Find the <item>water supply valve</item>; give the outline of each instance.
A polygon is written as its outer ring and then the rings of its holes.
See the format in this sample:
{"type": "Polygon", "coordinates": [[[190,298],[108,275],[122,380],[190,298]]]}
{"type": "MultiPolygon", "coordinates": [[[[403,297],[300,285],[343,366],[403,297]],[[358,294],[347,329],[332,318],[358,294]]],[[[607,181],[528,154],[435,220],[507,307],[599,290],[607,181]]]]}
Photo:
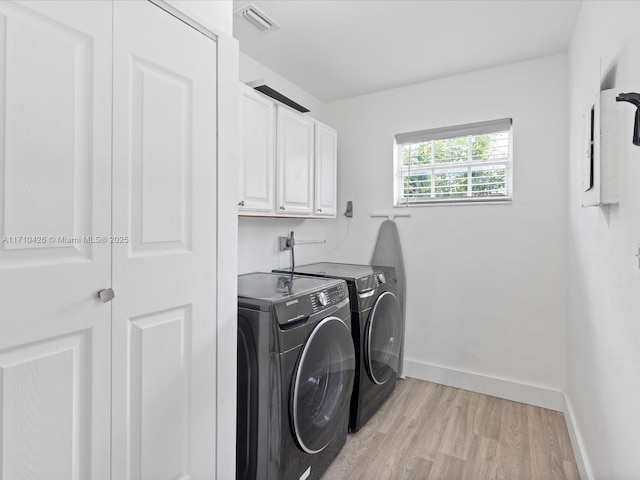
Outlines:
{"type": "Polygon", "coordinates": [[[279,249],[280,251],[291,250],[294,246],[295,244],[294,233],[292,230],[290,234],[288,237],[279,237],[279,249]]]}

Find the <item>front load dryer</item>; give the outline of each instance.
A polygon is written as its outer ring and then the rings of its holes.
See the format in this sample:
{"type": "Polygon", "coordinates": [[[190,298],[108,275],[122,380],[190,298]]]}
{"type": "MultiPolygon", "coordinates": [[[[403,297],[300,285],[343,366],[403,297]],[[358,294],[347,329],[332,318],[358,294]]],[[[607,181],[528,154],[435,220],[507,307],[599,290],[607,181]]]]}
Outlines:
{"type": "MultiPolygon", "coordinates": [[[[356,376],[351,403],[350,428],[352,432],[358,431],[382,405],[394,390],[398,373],[399,359],[404,333],[404,326],[397,296],[397,282],[394,267],[322,262],[295,267],[295,274],[324,278],[344,279],[349,287],[352,319],[352,333],[356,355],[356,376]]],[[[290,272],[289,268],[279,272],[290,272]]]]}
{"type": "Polygon", "coordinates": [[[347,286],[344,281],[277,274],[255,273],[238,276],[238,372],[237,395],[237,479],[282,480],[319,479],[346,442],[351,396],[355,373],[355,354],[350,329],[350,310],[347,286]]]}

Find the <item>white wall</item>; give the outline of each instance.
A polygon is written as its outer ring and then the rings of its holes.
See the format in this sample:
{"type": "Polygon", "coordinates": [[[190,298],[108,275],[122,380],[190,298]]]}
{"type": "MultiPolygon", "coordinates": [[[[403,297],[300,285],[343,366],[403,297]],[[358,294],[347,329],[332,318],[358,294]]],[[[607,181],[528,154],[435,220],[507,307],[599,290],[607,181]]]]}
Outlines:
{"type": "Polygon", "coordinates": [[[217,33],[225,34],[230,37],[232,36],[233,18],[233,0],[167,0],[167,2],[190,17],[198,22],[203,26],[217,33]]]}
{"type": "Polygon", "coordinates": [[[218,40],[219,75],[218,94],[218,119],[217,198],[217,239],[216,243],[217,277],[217,361],[216,365],[217,391],[217,457],[216,478],[220,480],[235,478],[236,390],[237,296],[237,254],[238,232],[236,211],[238,176],[239,153],[238,149],[239,139],[238,44],[236,40],[227,35],[219,35],[218,40]]]}
{"type": "Polygon", "coordinates": [[[567,395],[573,423],[586,465],[585,475],[593,478],[640,479],[640,436],[638,432],[640,421],[640,272],[636,255],[640,244],[640,148],[631,144],[635,109],[629,104],[617,104],[623,120],[619,137],[622,186],[620,204],[609,209],[594,207],[581,209],[580,166],[584,150],[583,117],[593,100],[593,96],[600,87],[609,88],[615,87],[618,92],[640,91],[640,63],[638,59],[638,20],[640,16],[640,2],[583,2],[569,52],[570,130],[569,215],[569,312],[567,357],[567,395]]]}
{"type": "MultiPolygon", "coordinates": [[[[291,251],[280,252],[278,246],[278,236],[288,236],[291,231],[295,232],[294,237],[298,242],[311,241],[325,241],[325,225],[326,219],[301,219],[279,218],[239,217],[239,226],[238,268],[240,273],[246,273],[260,271],[268,272],[276,268],[288,268],[291,264],[291,251]]],[[[324,258],[325,245],[321,243],[315,244],[305,244],[299,243],[294,247],[295,261],[297,265],[318,261],[324,258]]]]}
{"type": "Polygon", "coordinates": [[[368,264],[381,219],[370,218],[369,213],[393,210],[393,138],[396,133],[509,117],[513,118],[514,166],[514,200],[512,205],[437,206],[400,209],[412,218],[397,218],[406,267],[407,279],[406,374],[431,379],[560,409],[565,378],[566,272],[566,227],[567,89],[566,56],[561,55],[438,80],[327,104],[323,120],[339,131],[339,211],[348,199],[354,202],[354,217],[351,221],[342,216],[327,226],[327,259],[368,264]]]}

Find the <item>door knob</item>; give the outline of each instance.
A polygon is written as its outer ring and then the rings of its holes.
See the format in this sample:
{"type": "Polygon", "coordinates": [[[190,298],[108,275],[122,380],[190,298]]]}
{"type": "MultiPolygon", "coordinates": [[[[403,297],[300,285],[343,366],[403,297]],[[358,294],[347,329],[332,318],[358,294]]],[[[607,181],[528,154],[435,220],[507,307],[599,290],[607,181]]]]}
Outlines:
{"type": "Polygon", "coordinates": [[[106,288],[108,289],[103,289],[98,292],[98,297],[102,302],[103,303],[107,303],[111,301],[115,296],[115,294],[112,288],[106,288]]]}

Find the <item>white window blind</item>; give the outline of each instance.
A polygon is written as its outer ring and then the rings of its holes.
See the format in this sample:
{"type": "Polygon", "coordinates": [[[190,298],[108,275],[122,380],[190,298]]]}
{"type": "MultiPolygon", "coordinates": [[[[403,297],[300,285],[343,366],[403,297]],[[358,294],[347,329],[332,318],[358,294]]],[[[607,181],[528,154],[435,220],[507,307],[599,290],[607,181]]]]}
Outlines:
{"type": "Polygon", "coordinates": [[[511,119],[501,119],[485,122],[397,134],[395,138],[396,145],[395,206],[441,203],[495,202],[512,200],[512,166],[511,119]]]}

